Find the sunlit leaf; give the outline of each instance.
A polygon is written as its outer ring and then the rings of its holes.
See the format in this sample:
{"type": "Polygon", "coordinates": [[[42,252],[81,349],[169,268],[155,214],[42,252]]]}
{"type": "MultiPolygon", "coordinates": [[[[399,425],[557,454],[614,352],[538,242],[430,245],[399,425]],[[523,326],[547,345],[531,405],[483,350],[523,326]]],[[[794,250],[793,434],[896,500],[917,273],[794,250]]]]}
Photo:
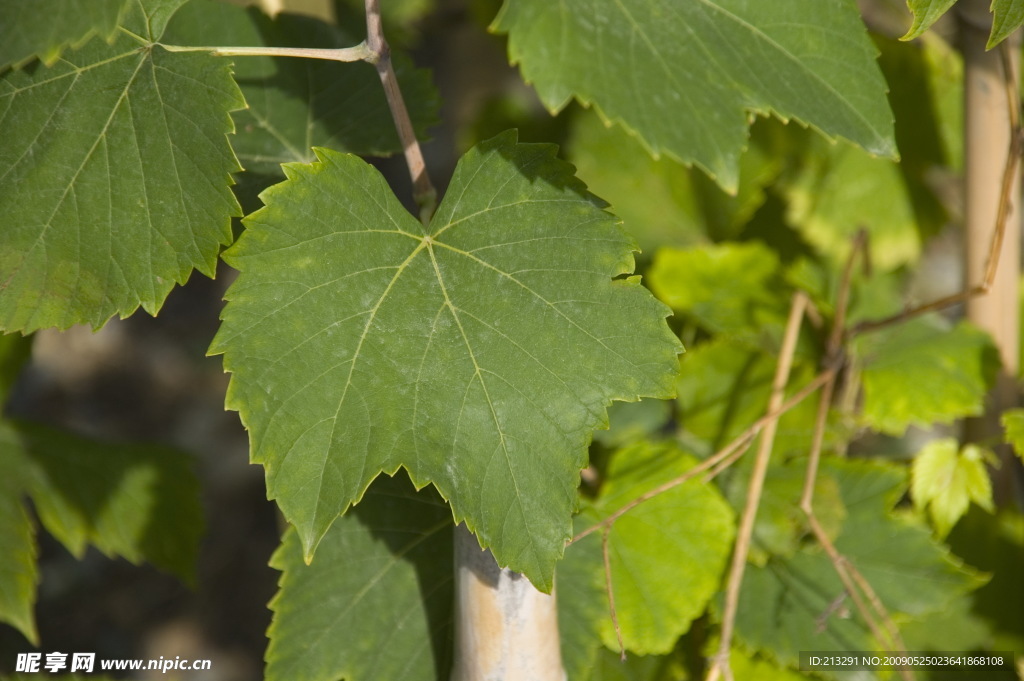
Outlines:
{"type": "MultiPolygon", "coordinates": [[[[615,522],[609,534],[610,567],[618,619],[626,649],[642,655],[670,652],[677,638],[688,630],[692,621],[702,613],[719,585],[735,530],[732,512],[717,491],[695,479],[661,494],[633,508],[615,522]]],[[[598,522],[655,487],[682,474],[697,462],[673,445],[640,444],[618,451],[611,460],[599,498],[587,505],[577,521],[577,528],[598,522]]],[[[566,560],[580,560],[577,551],[588,551],[592,574],[604,575],[598,533],[594,533],[569,549],[566,560]]],[[[605,610],[598,626],[606,648],[618,648],[617,637],[610,617],[605,610]]]]}
{"type": "Polygon", "coordinates": [[[907,0],[907,4],[914,16],[913,24],[901,40],[909,40],[919,36],[952,7],[956,0],[907,0]]]}
{"type": "Polygon", "coordinates": [[[926,426],[933,423],[947,423],[956,419],[981,413],[988,386],[999,363],[989,335],[966,323],[961,323],[950,329],[934,318],[908,321],[883,330],[866,334],[856,340],[854,348],[863,366],[863,418],[868,425],[882,432],[900,436],[909,425],[926,426]]]}
{"type": "Polygon", "coordinates": [[[263,193],[267,207],[247,218],[247,230],[225,258],[240,271],[211,351],[226,353],[225,366],[233,375],[227,401],[249,427],[253,460],[266,465],[268,491],[296,526],[308,558],[327,529],[377,475],[405,466],[417,484],[433,483],[502,565],[526,574],[539,589],[550,589],[553,570],[571,530],[571,515],[592,429],[604,423],[610,401],[672,395],[679,345],[664,321],[667,310],[632,278],[610,279],[632,271],[631,243],[548,145],[517,144],[511,132],[479,145],[464,157],[429,228],[407,214],[377,171],[355,157],[320,150],[318,164],[286,166],[290,180],[263,193]]]}
{"type": "Polygon", "coordinates": [[[221,246],[231,240],[230,218],[240,211],[230,190],[231,174],[239,169],[226,137],[233,128],[228,112],[245,106],[226,60],[203,54],[170,53],[153,46],[180,0],[133,0],[125,24],[136,37],[120,32],[111,45],[96,38],[51,66],[8,72],[0,78],[0,182],[0,215],[4,216],[3,238],[0,242],[0,329],[28,331],[51,326],[66,328],[79,322],[98,327],[115,314],[126,316],[141,306],[155,314],[176,282],[185,282],[194,268],[212,276],[221,246]]]}
{"type": "Polygon", "coordinates": [[[842,136],[879,155],[895,156],[891,116],[885,97],[885,84],[874,61],[875,53],[854,5],[844,0],[793,0],[783,3],[765,3],[758,0],[687,1],[667,4],[650,0],[601,1],[589,3],[585,10],[543,0],[506,0],[492,28],[509,34],[509,55],[552,112],[561,109],[572,97],[596,107],[603,116],[636,133],[656,156],[661,152],[687,163],[697,163],[729,191],[737,189],[738,160],[748,134],[750,112],[801,120],[832,136],[842,136]]]}
{"type": "Polygon", "coordinates": [[[940,537],[946,536],[959,519],[965,514],[972,501],[990,512],[994,511],[991,485],[981,448],[975,445],[968,445],[961,449],[955,438],[944,438],[931,441],[915,456],[911,471],[911,494],[916,508],[923,511],[927,509],[940,537]]]}
{"type": "Polygon", "coordinates": [[[0,3],[0,69],[13,65],[17,67],[36,56],[48,65],[54,63],[64,49],[80,45],[95,34],[109,40],[115,32],[119,19],[129,0],[12,0],[0,3]]]}

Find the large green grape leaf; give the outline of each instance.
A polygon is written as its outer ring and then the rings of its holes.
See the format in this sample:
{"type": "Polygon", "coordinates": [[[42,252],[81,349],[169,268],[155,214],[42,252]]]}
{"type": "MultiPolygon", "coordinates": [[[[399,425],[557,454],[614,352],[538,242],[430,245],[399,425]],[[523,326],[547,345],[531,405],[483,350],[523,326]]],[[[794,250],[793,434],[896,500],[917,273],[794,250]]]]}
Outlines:
{"type": "Polygon", "coordinates": [[[934,423],[947,423],[959,418],[981,413],[986,393],[998,366],[998,359],[990,336],[965,322],[950,329],[934,318],[921,318],[862,336],[855,341],[854,350],[863,366],[863,418],[868,425],[879,431],[900,436],[910,424],[924,426],[934,423]]]}
{"type": "Polygon", "coordinates": [[[663,152],[681,161],[697,163],[731,192],[737,187],[737,162],[746,141],[750,112],[802,120],[828,135],[844,137],[879,155],[896,156],[891,114],[885,98],[886,85],[874,61],[875,53],[854,4],[845,0],[791,0],[782,4],[753,0],[686,0],[668,4],[651,0],[601,0],[580,8],[543,0],[506,0],[492,28],[509,34],[509,60],[520,64],[525,79],[535,85],[542,100],[552,110],[561,109],[573,95],[585,104],[594,104],[603,116],[635,132],[655,155],[663,152]]]}
{"type": "MultiPolygon", "coordinates": [[[[822,462],[821,474],[835,479],[848,514],[835,545],[872,586],[883,603],[897,618],[922,617],[938,612],[966,592],[983,584],[986,578],[954,561],[946,548],[932,540],[930,532],[918,521],[893,513],[892,508],[906,490],[905,472],[900,468],[866,461],[827,459],[822,462]]],[[[800,650],[857,650],[874,649],[870,633],[849,600],[828,556],[813,542],[790,558],[772,558],[764,567],[748,567],[736,619],[736,633],[748,646],[767,651],[784,664],[795,664],[800,650]]]]}
{"type": "Polygon", "coordinates": [[[264,192],[266,207],[246,219],[247,231],[224,257],[242,272],[231,290],[212,352],[225,354],[225,368],[233,374],[227,400],[250,430],[252,460],[266,465],[268,491],[298,530],[308,560],[327,529],[379,473],[405,466],[418,486],[432,482],[503,566],[525,573],[538,588],[550,590],[554,566],[571,531],[571,514],[592,428],[607,424],[605,410],[612,400],[672,396],[679,344],[664,322],[667,310],[632,278],[610,279],[632,271],[631,242],[548,145],[516,144],[515,133],[505,133],[473,149],[460,161],[445,198],[428,228],[407,214],[377,171],[355,157],[318,149],[319,163],[286,165],[289,180],[264,192]]]}
{"type": "MultiPolygon", "coordinates": [[[[617,613],[625,648],[639,654],[668,653],[693,620],[702,613],[719,586],[736,528],[730,507],[714,488],[694,479],[633,508],[616,521],[609,534],[610,567],[617,613]]],[[[616,452],[609,464],[600,494],[594,502],[587,503],[576,524],[579,529],[595,524],[658,485],[682,475],[697,462],[672,444],[656,445],[641,443],[616,452]]],[[[599,536],[592,534],[568,549],[565,562],[589,561],[591,574],[603,575],[599,536]]],[[[607,610],[603,612],[598,625],[605,647],[616,649],[619,643],[607,610]]],[[[584,572],[578,565],[573,571],[578,574],[584,572]]],[[[584,591],[576,590],[568,597],[584,591]]]]}
{"type": "Polygon", "coordinates": [[[0,242],[0,329],[29,331],[43,327],[87,323],[97,328],[114,314],[128,315],[141,306],[155,314],[175,282],[185,282],[194,267],[212,276],[220,247],[231,240],[230,219],[239,209],[230,189],[230,173],[240,170],[225,136],[234,129],[228,111],[244,106],[228,61],[197,53],[170,53],[153,46],[181,0],[133,0],[125,25],[137,38],[122,31],[110,45],[97,38],[49,67],[7,72],[0,80],[0,180],[6,189],[0,195],[4,237],[0,242]]]}
{"type": "Polygon", "coordinates": [[[33,524],[22,502],[22,496],[25,492],[24,473],[20,458],[12,451],[0,432],[0,556],[4,556],[0,562],[0,621],[15,626],[32,644],[38,644],[38,636],[33,609],[39,576],[36,560],[36,547],[33,524]]]}
{"type": "Polygon", "coordinates": [[[51,65],[65,48],[80,45],[94,35],[109,39],[115,31],[120,17],[129,0],[37,0],[25,1],[13,0],[0,3],[0,70],[11,65],[16,67],[35,57],[51,65]]]}
{"type": "Polygon", "coordinates": [[[268,632],[267,681],[364,681],[392,679],[432,681],[448,677],[453,591],[452,523],[449,509],[433,490],[415,492],[404,474],[392,479],[380,478],[369,488],[360,504],[333,525],[321,542],[315,562],[306,565],[300,536],[291,528],[271,560],[271,566],[281,571],[280,589],[270,604],[275,616],[268,632]]]}
{"type": "MultiPolygon", "coordinates": [[[[402,150],[376,70],[367,63],[340,63],[325,60],[244,56],[233,58],[235,76],[249,107],[233,114],[238,130],[231,144],[245,169],[268,175],[281,175],[280,163],[314,160],[311,146],[322,146],[363,155],[385,155],[402,150]]],[[[272,20],[255,7],[247,9],[211,0],[193,0],[175,15],[160,41],[166,44],[336,48],[353,46],[357,42],[320,20],[308,16],[279,14],[272,20]]],[[[437,98],[426,71],[414,70],[408,60],[396,56],[396,70],[414,127],[420,135],[436,120],[437,98]]]]}
{"type": "Polygon", "coordinates": [[[89,543],[110,556],[120,556],[134,563],[147,561],[192,582],[203,524],[197,482],[190,468],[188,457],[177,451],[157,446],[101,443],[71,434],[27,423],[0,423],[0,445],[25,471],[26,485],[42,524],[74,555],[81,557],[89,543]]]}

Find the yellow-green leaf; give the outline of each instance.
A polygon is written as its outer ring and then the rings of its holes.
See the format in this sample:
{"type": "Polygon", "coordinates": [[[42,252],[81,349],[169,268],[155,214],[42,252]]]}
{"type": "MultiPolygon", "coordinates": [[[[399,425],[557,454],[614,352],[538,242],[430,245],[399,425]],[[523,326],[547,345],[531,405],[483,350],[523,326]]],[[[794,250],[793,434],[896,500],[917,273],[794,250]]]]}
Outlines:
{"type": "Polygon", "coordinates": [[[990,512],[994,511],[991,484],[985,465],[983,450],[975,445],[967,445],[961,449],[954,438],[942,438],[929,443],[916,455],[911,470],[911,494],[916,508],[921,511],[927,509],[940,537],[946,536],[959,519],[964,515],[972,501],[990,512]]]}

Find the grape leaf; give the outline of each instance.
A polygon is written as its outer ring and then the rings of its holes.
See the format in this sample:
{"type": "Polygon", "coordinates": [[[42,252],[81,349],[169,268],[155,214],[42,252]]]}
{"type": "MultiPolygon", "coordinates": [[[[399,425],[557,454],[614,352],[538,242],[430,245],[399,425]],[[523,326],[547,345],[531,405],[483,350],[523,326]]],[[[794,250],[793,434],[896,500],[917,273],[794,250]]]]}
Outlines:
{"type": "Polygon", "coordinates": [[[155,314],[175,282],[185,282],[194,267],[212,276],[221,245],[231,241],[230,218],[240,212],[230,189],[230,173],[240,170],[225,135],[233,130],[228,111],[244,106],[227,61],[196,53],[170,53],[153,46],[180,0],[134,0],[125,24],[140,39],[121,32],[111,44],[95,39],[49,68],[7,72],[0,81],[0,123],[6,132],[0,140],[0,174],[6,190],[0,194],[0,214],[5,216],[4,240],[0,240],[0,329],[29,331],[43,327],[87,323],[97,328],[115,313],[125,317],[140,305],[155,314]]]}
{"type": "Polygon", "coordinates": [[[977,445],[967,445],[961,450],[955,438],[943,438],[929,442],[915,457],[911,469],[911,494],[916,508],[920,511],[927,509],[940,537],[945,537],[956,523],[966,512],[971,501],[990,512],[994,511],[991,483],[986,469],[982,450],[977,445]]]}
{"type": "Polygon", "coordinates": [[[891,328],[861,336],[854,342],[854,350],[863,364],[863,419],[870,427],[885,433],[901,436],[909,425],[927,426],[933,423],[948,423],[958,418],[981,413],[987,389],[993,379],[999,361],[989,335],[966,323],[961,323],[951,329],[945,327],[935,318],[911,320],[891,328]]]}
{"type": "MultiPolygon", "coordinates": [[[[777,357],[722,338],[702,343],[681,359],[681,374],[678,384],[678,421],[686,431],[709,443],[711,451],[718,450],[738,436],[766,413],[777,357]]],[[[780,453],[806,452],[810,446],[817,407],[815,399],[807,399],[780,417],[774,450],[780,453]]],[[[801,362],[794,367],[791,382],[793,392],[813,378],[813,371],[807,363],[801,362]]]]}
{"type": "Polygon", "coordinates": [[[0,563],[0,620],[14,626],[34,645],[39,643],[33,608],[36,598],[36,587],[39,581],[33,523],[21,501],[24,491],[24,472],[21,466],[21,460],[4,440],[0,431],[0,555],[4,556],[0,563]]]}
{"type": "MultiPolygon", "coordinates": [[[[600,537],[591,534],[567,547],[563,558],[557,566],[556,577],[558,620],[562,659],[568,681],[582,681],[589,678],[601,648],[601,621],[609,616],[608,602],[603,569],[603,561],[600,537]]],[[[575,516],[574,531],[582,531],[591,524],[588,516],[575,516]]]]}
{"type": "Polygon", "coordinates": [[[896,157],[891,115],[885,97],[885,83],[874,61],[875,52],[853,4],[845,1],[797,0],[784,3],[765,3],[758,0],[717,0],[664,3],[651,0],[603,0],[575,9],[545,0],[506,0],[491,28],[509,34],[509,55],[552,112],[561,109],[572,96],[638,135],[656,156],[663,152],[685,163],[697,163],[729,191],[737,189],[737,162],[746,141],[750,112],[800,119],[830,136],[842,136],[877,154],[896,157]]]}
{"type": "Polygon", "coordinates": [[[637,140],[620,128],[607,128],[596,114],[588,112],[572,117],[571,136],[566,148],[569,159],[577,168],[577,173],[595,193],[608,201],[616,214],[623,218],[626,229],[635,237],[645,254],[660,246],[684,247],[735,235],[765,200],[764,186],[771,182],[781,170],[783,157],[771,144],[784,128],[779,124],[754,126],[751,146],[740,158],[738,191],[731,197],[698,170],[688,168],[669,158],[652,159],[637,140]]]}
{"type": "Polygon", "coordinates": [[[656,295],[675,310],[679,311],[709,332],[749,341],[754,347],[779,346],[789,306],[788,293],[777,254],[759,241],[708,245],[690,249],[661,248],[656,254],[650,274],[650,285],[656,295]]]}
{"type": "Polygon", "coordinates": [[[28,361],[31,351],[32,343],[31,338],[15,334],[0,335],[0,411],[3,408],[24,364],[28,361]]]}
{"type": "MultiPolygon", "coordinates": [[[[848,516],[834,546],[864,575],[888,610],[896,616],[924,617],[934,612],[942,612],[948,603],[985,582],[986,578],[954,561],[946,548],[932,540],[929,531],[913,519],[892,513],[892,508],[906,490],[905,475],[901,468],[873,462],[824,458],[820,474],[832,477],[838,485],[848,516]]],[[[830,560],[821,548],[812,543],[790,558],[772,558],[766,566],[747,568],[736,620],[736,634],[750,647],[767,651],[784,664],[795,664],[800,650],[865,650],[874,647],[869,631],[849,601],[830,560]]]]}
{"type": "MultiPolygon", "coordinates": [[[[667,653],[705,608],[718,588],[735,531],[732,510],[715,489],[695,479],[644,502],[617,519],[609,534],[609,554],[616,609],[626,649],[639,654],[667,653]]],[[[634,499],[694,467],[696,460],[671,444],[659,445],[641,443],[616,452],[611,461],[598,499],[586,505],[577,522],[577,527],[596,524],[634,499]]],[[[566,560],[581,561],[580,550],[591,562],[591,570],[601,576],[604,568],[594,544],[600,545],[600,539],[592,534],[581,541],[593,544],[589,549],[570,546],[566,560]]],[[[605,647],[618,648],[617,638],[609,615],[603,612],[599,626],[605,647]]]]}
{"type": "Polygon", "coordinates": [[[783,186],[788,203],[786,217],[817,250],[837,262],[845,261],[856,233],[863,228],[868,230],[872,264],[885,272],[916,261],[920,255],[921,243],[916,215],[898,164],[888,159],[871,157],[862,150],[848,144],[830,145],[822,142],[804,156],[805,162],[783,186]]]}
{"type": "Polygon", "coordinates": [[[10,66],[18,67],[35,57],[52,66],[64,49],[81,45],[95,34],[109,40],[116,30],[120,18],[129,0],[33,0],[29,2],[12,1],[0,3],[0,70],[10,66]]]}
{"type": "MultiPolygon", "coordinates": [[[[270,176],[281,175],[280,163],[297,161],[313,162],[312,146],[324,146],[363,155],[385,155],[402,150],[375,68],[365,63],[340,63],[325,60],[244,56],[234,58],[234,76],[249,106],[233,115],[238,130],[231,143],[245,169],[270,176]]],[[[338,48],[358,43],[317,18],[280,13],[272,20],[255,7],[245,8],[208,0],[194,0],[175,15],[161,41],[167,44],[338,48]]],[[[437,98],[427,72],[413,69],[408,60],[395,53],[395,67],[414,127],[420,136],[436,120],[437,98]]]]}
{"type": "Polygon", "coordinates": [[[169,571],[189,582],[193,581],[199,542],[203,529],[197,482],[189,467],[188,458],[175,450],[149,445],[108,444],[28,423],[0,422],[0,442],[26,471],[26,491],[30,494],[42,524],[74,555],[81,557],[90,543],[109,556],[120,556],[135,564],[144,560],[169,571]]]}
{"type": "Polygon", "coordinates": [[[247,231],[224,257],[242,273],[228,292],[223,324],[211,348],[233,374],[227,399],[249,429],[253,462],[265,463],[268,490],[298,531],[308,560],[326,530],[379,473],[406,467],[417,486],[432,482],[501,565],[526,574],[539,589],[550,590],[554,566],[571,531],[571,514],[592,428],[606,424],[605,408],[613,400],[671,396],[680,346],[663,319],[668,311],[632,278],[610,280],[632,270],[631,243],[548,145],[517,144],[514,131],[477,146],[460,161],[444,201],[427,229],[406,212],[377,171],[355,157],[318,149],[318,164],[285,166],[289,179],[263,193],[266,207],[246,219],[247,231]]]}
{"type": "Polygon", "coordinates": [[[1024,3],[1020,0],[992,0],[993,24],[990,36],[986,46],[990,50],[1004,40],[1024,23],[1024,3]]]}
{"type": "Polygon", "coordinates": [[[1007,443],[1011,444],[1016,455],[1024,462],[1024,409],[1012,409],[1003,413],[1001,417],[1001,422],[1005,430],[1005,439],[1007,443]]]}
{"type": "Polygon", "coordinates": [[[919,36],[952,7],[956,0],[907,0],[907,4],[914,16],[913,24],[901,40],[910,40],[919,36]]]}
{"type": "Polygon", "coordinates": [[[288,530],[270,565],[281,572],[280,589],[269,605],[275,614],[268,635],[266,678],[270,681],[316,681],[392,679],[431,681],[448,677],[453,591],[451,512],[432,490],[415,492],[404,474],[393,479],[379,478],[368,490],[361,503],[332,526],[320,544],[316,561],[306,566],[301,540],[293,528],[288,530]]]}

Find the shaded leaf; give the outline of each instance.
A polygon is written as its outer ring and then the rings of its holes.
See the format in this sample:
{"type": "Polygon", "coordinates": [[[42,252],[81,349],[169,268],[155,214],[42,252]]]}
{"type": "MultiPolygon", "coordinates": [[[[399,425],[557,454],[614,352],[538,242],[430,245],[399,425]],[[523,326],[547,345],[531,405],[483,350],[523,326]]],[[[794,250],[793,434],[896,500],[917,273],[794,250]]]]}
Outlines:
{"type": "Polygon", "coordinates": [[[394,479],[381,478],[370,487],[360,504],[333,525],[320,544],[315,562],[305,564],[301,540],[293,528],[288,530],[270,565],[281,572],[280,588],[270,605],[275,615],[270,627],[266,677],[270,681],[316,681],[393,679],[431,681],[448,677],[453,591],[452,526],[450,510],[432,490],[415,492],[404,474],[394,479]]]}
{"type": "Polygon", "coordinates": [[[776,177],[782,166],[782,157],[773,143],[785,129],[776,122],[763,121],[753,128],[752,144],[740,158],[738,191],[731,197],[699,171],[687,168],[670,158],[652,159],[639,142],[619,127],[607,128],[595,113],[588,112],[573,117],[570,139],[566,147],[569,159],[577,168],[577,173],[593,191],[609,202],[613,211],[623,219],[627,231],[635,237],[643,252],[649,255],[659,246],[691,246],[706,240],[733,236],[765,201],[764,187],[776,177]]]}
{"type": "MultiPolygon", "coordinates": [[[[625,646],[628,650],[642,655],[668,653],[693,620],[700,615],[719,586],[735,530],[733,513],[715,489],[695,479],[646,501],[617,519],[609,534],[610,563],[617,614],[625,646]]],[[[656,486],[677,477],[697,463],[673,445],[640,444],[618,451],[612,458],[599,497],[585,508],[576,526],[595,524],[656,486]]],[[[617,638],[607,610],[600,620],[601,638],[607,648],[617,649],[617,638]]],[[[591,542],[590,559],[600,561],[599,538],[592,535],[583,540],[591,542]]],[[[603,564],[599,561],[590,568],[603,576],[603,564]]]]}
{"type": "Polygon", "coordinates": [[[956,419],[981,413],[988,386],[994,377],[999,362],[992,341],[986,333],[966,323],[948,329],[934,317],[911,320],[890,328],[866,334],[856,339],[854,349],[863,365],[863,419],[870,427],[885,433],[901,436],[909,425],[926,426],[933,423],[948,423],[956,419]]]}
{"type": "Polygon", "coordinates": [[[982,450],[977,445],[967,445],[961,450],[955,438],[944,438],[929,442],[915,457],[911,469],[911,494],[916,508],[920,511],[927,509],[940,537],[945,537],[956,523],[966,512],[972,501],[989,512],[994,512],[991,483],[986,469],[982,450]]]}
{"type": "MultiPolygon", "coordinates": [[[[864,461],[824,459],[820,474],[832,477],[838,484],[848,515],[834,546],[858,569],[893,616],[923,617],[942,610],[955,599],[985,582],[985,578],[953,561],[947,549],[933,540],[929,531],[911,518],[894,514],[892,508],[907,486],[902,468],[864,461]]],[[[748,567],[736,620],[737,633],[747,645],[768,652],[784,664],[795,665],[800,650],[865,650],[874,648],[870,633],[850,602],[828,556],[813,542],[790,558],[771,559],[764,567],[748,567]]]]}
{"type": "Polygon", "coordinates": [[[885,272],[917,260],[922,248],[915,214],[898,164],[888,159],[871,157],[862,150],[847,144],[829,145],[822,143],[804,157],[806,161],[792,179],[783,186],[788,201],[787,218],[818,251],[837,262],[845,261],[856,233],[862,228],[868,229],[872,263],[885,272]]]}
{"type": "MultiPolygon", "coordinates": [[[[242,165],[248,170],[274,176],[282,174],[280,163],[315,160],[311,147],[322,146],[363,155],[385,155],[402,150],[375,68],[365,63],[338,63],[324,60],[241,56],[232,58],[235,78],[249,106],[233,115],[238,130],[231,143],[242,165]]],[[[334,48],[349,47],[358,43],[323,21],[308,16],[279,14],[273,20],[254,7],[248,9],[209,0],[194,0],[176,14],[161,41],[168,44],[334,48]]],[[[421,138],[427,126],[436,122],[438,99],[426,72],[413,69],[408,60],[395,53],[395,67],[414,127],[421,138]]]]}
{"type": "Polygon", "coordinates": [[[0,410],[2,410],[19,375],[22,368],[29,359],[31,353],[32,341],[30,337],[26,337],[19,334],[0,335],[0,410]]]}
{"type": "Polygon", "coordinates": [[[481,144],[464,157],[430,226],[426,229],[402,208],[381,176],[358,158],[318,149],[320,163],[287,166],[288,181],[263,193],[267,207],[247,218],[247,230],[225,258],[242,273],[229,292],[223,324],[210,352],[225,353],[225,367],[234,374],[227,399],[249,429],[253,461],[266,464],[268,490],[300,533],[307,558],[338,514],[359,499],[372,478],[404,466],[418,486],[431,481],[501,565],[526,574],[539,589],[550,590],[554,565],[571,530],[571,515],[592,429],[606,422],[605,408],[613,400],[672,395],[679,345],[664,321],[666,310],[634,278],[610,280],[632,270],[631,243],[547,145],[516,144],[513,132],[481,144]]]}
{"type": "Polygon", "coordinates": [[[0,562],[0,620],[16,628],[35,646],[39,642],[34,613],[39,575],[36,559],[37,553],[33,523],[21,500],[25,490],[24,473],[20,457],[4,439],[0,431],[0,556],[4,556],[0,562]]]}
{"type": "Polygon", "coordinates": [[[230,219],[239,209],[230,189],[230,174],[239,169],[225,135],[233,130],[228,111],[244,106],[227,61],[202,54],[169,53],[153,45],[180,0],[134,0],[126,24],[139,40],[121,32],[111,44],[96,39],[47,68],[7,72],[0,81],[0,123],[6,132],[0,140],[0,175],[6,190],[0,194],[0,212],[6,220],[0,254],[0,329],[28,331],[51,326],[66,328],[79,322],[98,327],[113,315],[128,316],[140,306],[155,314],[175,282],[184,282],[195,268],[212,276],[220,247],[231,240],[230,219]]]}
{"type": "Polygon", "coordinates": [[[722,0],[666,4],[649,0],[601,1],[588,4],[585,12],[542,0],[507,0],[491,28],[509,34],[509,61],[520,64],[524,79],[534,84],[547,107],[557,112],[573,97],[586,104],[593,103],[603,116],[636,133],[656,156],[662,152],[684,162],[698,164],[730,192],[737,188],[737,161],[746,142],[749,112],[801,120],[831,136],[843,136],[877,154],[895,156],[891,117],[885,97],[885,84],[874,60],[875,53],[853,4],[843,1],[802,0],[768,4],[754,0],[722,0]]]}
{"type": "Polygon", "coordinates": [[[129,0],[36,0],[26,1],[15,0],[0,3],[0,70],[9,66],[17,67],[36,57],[51,66],[65,48],[80,46],[95,34],[109,40],[116,30],[119,19],[129,0]]]}
{"type": "Polygon", "coordinates": [[[16,454],[26,471],[26,486],[42,523],[72,554],[81,557],[90,543],[109,556],[120,556],[136,564],[144,560],[169,571],[187,581],[193,581],[199,540],[203,530],[202,512],[198,496],[198,484],[190,468],[188,457],[177,451],[157,446],[101,443],[71,434],[27,423],[0,424],[0,444],[16,454]]]}

